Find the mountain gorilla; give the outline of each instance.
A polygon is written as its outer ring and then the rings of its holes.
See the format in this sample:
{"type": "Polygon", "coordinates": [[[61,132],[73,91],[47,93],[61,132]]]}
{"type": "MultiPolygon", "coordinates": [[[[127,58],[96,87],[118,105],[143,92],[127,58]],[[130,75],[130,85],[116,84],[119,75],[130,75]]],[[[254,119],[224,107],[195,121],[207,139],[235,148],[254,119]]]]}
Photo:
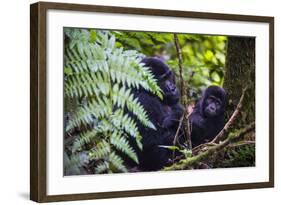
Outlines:
{"type": "Polygon", "coordinates": [[[189,118],[191,126],[191,134],[192,148],[200,144],[205,143],[211,140],[220,132],[224,125],[224,115],[226,107],[227,99],[225,90],[223,88],[216,86],[210,86],[204,91],[203,95],[195,107],[189,118]]]}
{"type": "Polygon", "coordinates": [[[150,120],[156,128],[156,130],[144,126],[140,123],[138,123],[138,128],[142,137],[143,149],[142,151],[138,150],[137,152],[139,160],[139,168],[144,171],[158,170],[167,164],[172,152],[165,148],[158,146],[164,145],[166,146],[173,145],[173,141],[179,124],[179,121],[183,113],[183,109],[179,103],[180,95],[174,81],[174,75],[168,66],[160,59],[153,57],[143,58],[142,62],[145,66],[150,68],[159,86],[163,92],[163,100],[151,93],[141,89],[135,91],[135,95],[146,111],[150,120]]]}

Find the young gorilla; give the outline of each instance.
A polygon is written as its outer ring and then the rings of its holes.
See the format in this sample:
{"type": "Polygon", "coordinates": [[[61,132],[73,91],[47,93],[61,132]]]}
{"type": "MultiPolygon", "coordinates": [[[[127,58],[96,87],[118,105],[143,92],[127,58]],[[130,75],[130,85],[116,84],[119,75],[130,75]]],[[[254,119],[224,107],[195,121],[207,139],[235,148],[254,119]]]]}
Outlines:
{"type": "Polygon", "coordinates": [[[173,140],[179,124],[179,121],[183,113],[183,109],[179,103],[180,95],[174,81],[174,76],[172,72],[166,64],[158,58],[151,57],[149,58],[144,58],[141,62],[145,64],[145,66],[150,68],[159,86],[163,92],[163,100],[153,94],[141,89],[135,91],[135,95],[146,111],[152,123],[153,123],[157,130],[155,130],[145,127],[140,123],[138,123],[138,127],[141,135],[142,135],[143,150],[137,152],[140,164],[139,163],[139,168],[144,171],[158,170],[167,164],[172,152],[165,148],[158,146],[163,145],[167,146],[169,145],[173,145],[173,140]]]}
{"type": "Polygon", "coordinates": [[[189,118],[191,126],[191,135],[192,147],[196,147],[200,144],[205,143],[211,140],[220,132],[224,125],[224,115],[226,107],[227,99],[225,90],[223,88],[216,86],[210,86],[204,91],[203,95],[195,107],[189,118]]]}

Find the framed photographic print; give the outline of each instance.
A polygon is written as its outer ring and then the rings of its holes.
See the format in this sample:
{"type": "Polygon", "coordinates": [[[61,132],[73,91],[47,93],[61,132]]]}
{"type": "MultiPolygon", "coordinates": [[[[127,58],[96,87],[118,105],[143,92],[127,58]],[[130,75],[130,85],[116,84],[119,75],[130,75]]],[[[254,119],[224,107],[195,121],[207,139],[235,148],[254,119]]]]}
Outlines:
{"type": "Polygon", "coordinates": [[[274,187],[274,21],[273,17],[179,11],[40,2],[31,5],[30,27],[31,95],[30,105],[31,129],[30,152],[31,168],[30,196],[33,201],[43,202],[168,194],[274,187]]]}

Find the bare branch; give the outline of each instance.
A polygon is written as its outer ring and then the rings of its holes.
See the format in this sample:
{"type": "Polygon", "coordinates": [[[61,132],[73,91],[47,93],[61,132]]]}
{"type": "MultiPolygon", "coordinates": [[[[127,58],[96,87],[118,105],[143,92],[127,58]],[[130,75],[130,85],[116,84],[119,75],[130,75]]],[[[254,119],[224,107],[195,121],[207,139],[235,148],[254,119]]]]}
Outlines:
{"type": "Polygon", "coordinates": [[[176,48],[178,59],[179,72],[180,82],[180,92],[182,97],[186,97],[185,92],[185,88],[183,76],[183,68],[182,64],[183,64],[182,52],[180,47],[178,38],[177,34],[174,34],[174,40],[176,48]]]}
{"type": "Polygon", "coordinates": [[[254,141],[242,141],[241,143],[233,144],[229,145],[229,147],[233,148],[247,145],[251,145],[257,143],[254,141]]]}
{"type": "Polygon", "coordinates": [[[187,146],[191,149],[192,145],[191,144],[190,129],[190,125],[188,119],[188,114],[187,110],[188,102],[187,90],[188,90],[187,86],[183,78],[183,64],[182,51],[180,47],[178,38],[177,34],[174,34],[174,40],[178,58],[178,62],[180,78],[180,90],[182,102],[184,109],[183,120],[182,118],[183,124],[184,134],[186,137],[187,146]]]}
{"type": "Polygon", "coordinates": [[[176,144],[178,140],[179,132],[182,125],[183,119],[184,119],[184,115],[183,115],[180,120],[179,123],[175,136],[174,135],[173,145],[177,145],[176,144]]]}

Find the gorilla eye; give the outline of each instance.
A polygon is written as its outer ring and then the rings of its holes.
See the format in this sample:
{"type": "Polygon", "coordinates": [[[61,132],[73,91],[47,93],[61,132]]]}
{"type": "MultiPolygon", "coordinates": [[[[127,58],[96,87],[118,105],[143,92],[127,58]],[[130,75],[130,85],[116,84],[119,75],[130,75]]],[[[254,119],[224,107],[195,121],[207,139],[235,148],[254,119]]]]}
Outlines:
{"type": "Polygon", "coordinates": [[[162,80],[169,80],[169,76],[170,77],[172,73],[171,70],[168,70],[166,73],[162,74],[159,78],[162,80]]]}
{"type": "Polygon", "coordinates": [[[206,104],[209,104],[213,102],[214,100],[211,98],[207,98],[206,102],[208,103],[206,104]]]}

